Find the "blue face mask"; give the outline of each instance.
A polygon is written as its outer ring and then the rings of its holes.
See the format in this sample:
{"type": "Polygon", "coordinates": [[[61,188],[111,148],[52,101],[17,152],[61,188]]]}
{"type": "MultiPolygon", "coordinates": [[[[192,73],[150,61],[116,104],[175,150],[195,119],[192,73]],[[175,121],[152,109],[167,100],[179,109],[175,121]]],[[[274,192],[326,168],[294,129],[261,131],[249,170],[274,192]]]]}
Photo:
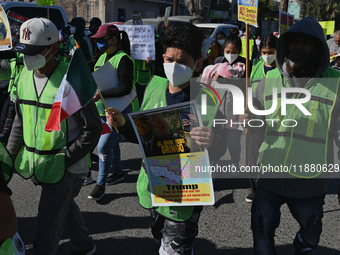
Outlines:
{"type": "Polygon", "coordinates": [[[110,46],[108,45],[107,40],[103,40],[104,39],[100,40],[97,40],[97,45],[99,49],[102,53],[106,51],[110,46]]]}

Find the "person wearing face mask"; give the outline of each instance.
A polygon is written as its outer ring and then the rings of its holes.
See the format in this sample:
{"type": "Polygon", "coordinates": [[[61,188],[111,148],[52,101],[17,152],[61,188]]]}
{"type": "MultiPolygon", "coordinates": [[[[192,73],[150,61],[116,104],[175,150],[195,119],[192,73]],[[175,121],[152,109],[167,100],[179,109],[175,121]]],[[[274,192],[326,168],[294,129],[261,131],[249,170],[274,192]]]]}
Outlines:
{"type": "Polygon", "coordinates": [[[77,17],[72,19],[73,20],[67,24],[70,25],[70,32],[71,34],[68,40],[67,44],[68,54],[64,55],[69,58],[73,55],[73,51],[74,51],[78,44],[90,68],[90,70],[93,70],[93,50],[92,45],[89,38],[84,33],[86,21],[81,17],[77,17]]]}
{"type": "MultiPolygon", "coordinates": [[[[234,65],[238,63],[242,63],[246,66],[246,59],[238,55],[241,53],[242,49],[242,43],[240,37],[237,35],[229,35],[225,40],[225,42],[223,46],[223,56],[221,56],[215,59],[214,64],[227,62],[233,67],[235,66],[234,65]]],[[[246,72],[245,71],[243,77],[245,77],[246,76],[246,72]]]]}
{"type": "Polygon", "coordinates": [[[24,66],[17,84],[16,113],[7,147],[14,160],[15,171],[25,179],[31,178],[33,183],[41,187],[41,192],[36,223],[36,229],[33,241],[33,247],[36,254],[55,254],[63,232],[66,231],[73,246],[73,254],[92,254],[96,251],[96,247],[86,228],[79,208],[74,199],[78,194],[89,169],[86,156],[96,145],[103,129],[94,101],[90,101],[87,105],[71,116],[61,122],[61,131],[46,132],[45,128],[55,98],[64,76],[68,69],[68,64],[60,62],[55,56],[59,49],[59,34],[57,28],[50,20],[43,18],[33,18],[23,23],[20,28],[20,43],[13,48],[16,51],[24,54],[24,66]]]}
{"type": "Polygon", "coordinates": [[[102,22],[99,18],[95,17],[93,17],[90,21],[89,29],[91,33],[91,34],[88,35],[88,39],[89,37],[92,45],[93,55],[93,66],[95,65],[102,53],[102,52],[99,51],[97,44],[97,40],[95,39],[91,39],[91,36],[95,35],[102,24],[102,22]]]}
{"type": "MultiPolygon", "coordinates": [[[[141,110],[146,110],[159,108],[201,98],[202,92],[200,85],[190,80],[195,70],[199,70],[203,63],[201,56],[201,50],[204,36],[201,30],[196,26],[189,24],[180,24],[170,28],[163,39],[163,47],[165,51],[163,55],[166,79],[155,75],[147,85],[141,110]]],[[[178,255],[178,254],[187,255],[193,254],[193,244],[195,237],[198,233],[198,221],[202,210],[202,206],[162,206],[156,208],[152,207],[148,178],[143,162],[137,183],[137,191],[142,207],[149,209],[152,217],[151,230],[154,237],[160,244],[159,254],[178,255]]],[[[203,123],[208,126],[197,127],[192,129],[190,133],[191,137],[198,145],[207,147],[209,151],[210,160],[215,161],[219,159],[224,153],[226,149],[226,144],[224,140],[224,130],[220,127],[212,127],[212,118],[222,118],[222,113],[215,107],[207,107],[207,115],[202,115],[203,123]]],[[[130,121],[126,119],[117,109],[111,108],[110,110],[111,114],[107,113],[108,123],[118,127],[120,132],[131,142],[138,143],[137,139],[130,121]]],[[[219,96],[223,97],[223,93],[219,96]]]]}
{"type": "MultiPolygon", "coordinates": [[[[98,31],[91,39],[96,39],[99,50],[103,53],[95,65],[95,70],[103,66],[108,60],[117,71],[119,86],[103,92],[101,93],[104,98],[115,98],[124,96],[130,94],[132,89],[136,90],[134,82],[134,75],[135,65],[133,59],[129,56],[130,52],[130,44],[128,36],[125,31],[121,31],[114,25],[107,24],[100,27],[98,31]]],[[[99,174],[97,183],[93,190],[88,197],[89,199],[96,200],[100,200],[105,194],[106,185],[113,185],[125,179],[124,174],[122,171],[122,167],[120,155],[119,138],[120,135],[113,129],[111,133],[102,134],[98,144],[99,166],[99,174]],[[113,173],[108,177],[112,165],[113,167],[113,173]]],[[[96,102],[99,114],[104,121],[106,121],[104,104],[100,98],[98,91],[94,98],[95,102],[96,102]]],[[[140,110],[137,96],[132,103],[124,109],[124,113],[134,112],[140,110]]]]}
{"type": "MultiPolygon", "coordinates": [[[[258,84],[266,75],[270,71],[276,68],[276,46],[278,38],[272,34],[268,34],[261,40],[259,48],[261,55],[260,59],[253,61],[253,65],[252,72],[250,78],[250,83],[252,88],[254,94],[258,84]]],[[[256,165],[258,157],[258,152],[262,143],[263,139],[263,133],[258,133],[256,134],[250,134],[249,139],[249,164],[252,166],[256,165]]],[[[250,180],[251,189],[248,195],[245,200],[250,203],[252,202],[255,195],[256,189],[256,184],[258,176],[256,174],[251,175],[250,180]]]]}
{"type": "Polygon", "coordinates": [[[256,191],[251,210],[251,227],[253,234],[254,245],[253,249],[255,255],[270,254],[276,254],[274,239],[281,238],[279,234],[275,236],[276,228],[280,225],[281,206],[286,203],[289,210],[298,223],[297,231],[293,243],[296,255],[313,254],[318,245],[322,231],[323,208],[328,184],[332,175],[330,167],[334,165],[334,156],[337,155],[339,161],[340,133],[340,102],[339,89],[340,73],[329,66],[330,54],[322,26],[312,17],[306,17],[297,22],[281,35],[277,42],[276,51],[276,62],[277,68],[268,72],[258,85],[253,96],[254,108],[261,110],[268,109],[278,102],[269,115],[253,116],[248,112],[240,118],[247,122],[250,119],[260,119],[266,124],[261,127],[249,127],[251,133],[264,132],[263,139],[259,152],[257,167],[270,165],[274,167],[282,165],[287,166],[311,166],[321,165],[325,166],[324,171],[316,172],[312,169],[305,168],[300,171],[283,171],[262,175],[258,178],[256,191]],[[288,87],[291,91],[299,89],[299,93],[287,93],[285,98],[297,100],[305,99],[309,93],[310,100],[304,100],[303,106],[309,113],[304,113],[294,104],[287,104],[285,113],[281,112],[280,98],[288,87]],[[283,125],[278,121],[271,124],[269,119],[290,119],[295,121],[296,125],[283,125]],[[275,95],[279,97],[275,100],[275,95]]]}
{"type": "Polygon", "coordinates": [[[220,56],[223,56],[222,49],[221,51],[223,44],[224,46],[225,41],[227,36],[226,35],[223,31],[219,31],[216,35],[216,44],[212,44],[211,49],[210,47],[210,52],[207,61],[208,65],[214,63],[215,59],[220,56]]]}

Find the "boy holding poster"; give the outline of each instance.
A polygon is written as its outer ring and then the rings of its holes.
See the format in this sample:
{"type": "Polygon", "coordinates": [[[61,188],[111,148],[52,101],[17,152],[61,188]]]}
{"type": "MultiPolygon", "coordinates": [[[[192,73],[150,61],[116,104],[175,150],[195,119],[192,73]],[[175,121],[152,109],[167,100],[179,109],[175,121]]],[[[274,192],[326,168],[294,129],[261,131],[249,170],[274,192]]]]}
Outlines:
{"type": "MultiPolygon", "coordinates": [[[[181,24],[170,29],[165,36],[163,41],[163,45],[165,52],[163,55],[164,63],[164,68],[167,79],[156,76],[153,77],[147,86],[141,110],[150,110],[189,101],[194,98],[200,103],[200,85],[194,83],[190,85],[190,79],[194,72],[201,69],[203,62],[201,55],[202,44],[204,36],[198,27],[188,24],[181,24]]],[[[145,208],[150,209],[152,218],[153,218],[151,227],[153,236],[161,243],[159,254],[180,255],[189,255],[193,253],[193,244],[195,237],[198,233],[198,222],[203,206],[166,206],[152,207],[151,196],[148,177],[145,170],[144,163],[142,163],[142,168],[137,183],[137,190],[141,205],[145,208]]],[[[226,143],[223,139],[225,130],[221,128],[211,128],[213,118],[223,118],[222,113],[215,107],[215,112],[210,112],[202,117],[204,126],[193,128],[190,133],[191,137],[198,145],[208,148],[211,160],[215,161],[225,154],[226,148],[226,143]]],[[[111,108],[110,110],[111,114],[106,113],[107,118],[110,125],[118,127],[120,132],[130,141],[136,143],[137,139],[130,121],[127,121],[117,109],[111,108]]]]}

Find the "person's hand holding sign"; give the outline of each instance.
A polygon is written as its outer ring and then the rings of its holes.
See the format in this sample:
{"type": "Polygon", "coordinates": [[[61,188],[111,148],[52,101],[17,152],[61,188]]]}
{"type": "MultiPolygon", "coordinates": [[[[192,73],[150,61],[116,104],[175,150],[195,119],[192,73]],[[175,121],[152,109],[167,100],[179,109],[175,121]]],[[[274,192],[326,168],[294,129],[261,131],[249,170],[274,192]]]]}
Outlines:
{"type": "Polygon", "coordinates": [[[190,131],[191,138],[195,140],[198,145],[208,148],[212,145],[214,138],[214,133],[212,129],[202,126],[201,127],[197,127],[193,128],[191,132],[190,131]]]}
{"type": "Polygon", "coordinates": [[[110,126],[116,127],[118,128],[124,126],[126,122],[126,120],[122,114],[118,109],[111,107],[109,107],[106,111],[105,109],[107,121],[110,126]]]}

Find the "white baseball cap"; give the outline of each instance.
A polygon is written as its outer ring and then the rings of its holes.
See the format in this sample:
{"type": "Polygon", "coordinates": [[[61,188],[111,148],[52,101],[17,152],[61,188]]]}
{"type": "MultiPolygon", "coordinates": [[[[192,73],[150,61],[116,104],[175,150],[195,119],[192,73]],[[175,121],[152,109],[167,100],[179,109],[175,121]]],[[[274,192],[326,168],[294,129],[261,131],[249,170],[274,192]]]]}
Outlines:
{"type": "Polygon", "coordinates": [[[21,25],[20,30],[20,42],[12,49],[15,51],[28,55],[36,55],[43,51],[46,47],[54,44],[59,41],[59,32],[54,23],[46,18],[34,18],[28,20],[21,25]]]}

